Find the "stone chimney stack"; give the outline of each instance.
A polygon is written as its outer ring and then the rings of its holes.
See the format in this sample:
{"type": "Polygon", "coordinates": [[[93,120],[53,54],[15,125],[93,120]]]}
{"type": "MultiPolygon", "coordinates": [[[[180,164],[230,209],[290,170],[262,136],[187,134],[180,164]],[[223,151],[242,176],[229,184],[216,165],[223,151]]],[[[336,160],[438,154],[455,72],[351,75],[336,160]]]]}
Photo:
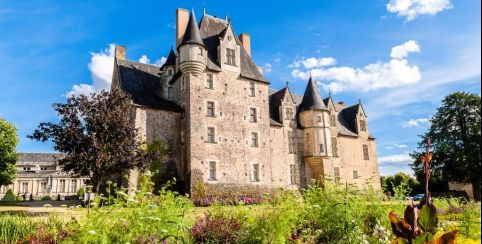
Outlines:
{"type": "Polygon", "coordinates": [[[189,17],[189,11],[185,9],[179,8],[176,11],[176,51],[177,49],[177,48],[181,43],[183,37],[188,23],[189,17]]]}
{"type": "Polygon", "coordinates": [[[116,59],[121,60],[126,60],[126,49],[125,47],[120,45],[116,45],[115,50],[115,55],[116,59]]]}
{"type": "Polygon", "coordinates": [[[251,56],[250,39],[250,35],[246,33],[241,33],[243,34],[240,34],[239,38],[242,44],[248,55],[249,56],[251,56]]]}

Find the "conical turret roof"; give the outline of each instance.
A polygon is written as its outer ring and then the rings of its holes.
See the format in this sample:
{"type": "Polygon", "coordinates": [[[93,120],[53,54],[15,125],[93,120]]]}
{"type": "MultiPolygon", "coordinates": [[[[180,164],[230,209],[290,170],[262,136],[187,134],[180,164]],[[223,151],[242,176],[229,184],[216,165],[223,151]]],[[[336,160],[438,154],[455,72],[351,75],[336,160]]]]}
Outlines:
{"type": "Polygon", "coordinates": [[[176,56],[172,48],[171,49],[169,53],[165,63],[162,65],[161,69],[166,66],[175,65],[176,63],[176,56]]]}
{"type": "Polygon", "coordinates": [[[317,87],[315,83],[312,79],[311,74],[301,103],[299,106],[299,112],[303,112],[303,111],[312,109],[325,110],[327,109],[321,98],[317,87]]]}
{"type": "Polygon", "coordinates": [[[199,28],[197,24],[194,12],[192,9],[191,13],[186,29],[186,30],[181,43],[179,46],[181,46],[185,44],[197,44],[203,46],[205,46],[200,34],[199,28]]]}

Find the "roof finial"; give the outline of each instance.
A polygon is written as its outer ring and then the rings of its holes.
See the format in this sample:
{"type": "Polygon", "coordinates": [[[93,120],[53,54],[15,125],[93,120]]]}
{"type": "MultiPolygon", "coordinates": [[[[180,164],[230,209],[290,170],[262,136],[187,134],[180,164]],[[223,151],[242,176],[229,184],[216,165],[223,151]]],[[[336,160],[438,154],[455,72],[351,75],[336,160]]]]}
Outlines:
{"type": "Polygon", "coordinates": [[[361,103],[361,99],[359,97],[358,101],[360,105],[361,103]]]}
{"type": "Polygon", "coordinates": [[[207,8],[203,7],[203,16],[207,15],[206,14],[206,9],[207,8]]]}
{"type": "Polygon", "coordinates": [[[285,83],[287,88],[289,85],[289,81],[286,81],[285,83]]]}
{"type": "Polygon", "coordinates": [[[329,97],[331,97],[331,90],[329,90],[329,91],[328,94],[329,92],[329,97]]]}

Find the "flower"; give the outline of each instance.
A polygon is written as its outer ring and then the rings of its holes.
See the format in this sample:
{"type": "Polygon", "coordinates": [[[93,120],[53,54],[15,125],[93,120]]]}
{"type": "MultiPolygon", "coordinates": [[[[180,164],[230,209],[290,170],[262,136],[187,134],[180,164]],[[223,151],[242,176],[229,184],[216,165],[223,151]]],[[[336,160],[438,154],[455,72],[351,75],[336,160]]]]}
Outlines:
{"type": "Polygon", "coordinates": [[[95,230],[90,230],[87,232],[91,235],[95,235],[96,234],[95,230]]]}

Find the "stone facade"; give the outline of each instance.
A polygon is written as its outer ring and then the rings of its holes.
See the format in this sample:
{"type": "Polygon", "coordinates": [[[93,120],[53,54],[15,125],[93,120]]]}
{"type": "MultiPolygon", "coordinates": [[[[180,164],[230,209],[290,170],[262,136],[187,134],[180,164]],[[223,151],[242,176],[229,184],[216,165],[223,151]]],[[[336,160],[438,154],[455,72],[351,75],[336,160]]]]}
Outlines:
{"type": "Polygon", "coordinates": [[[19,157],[19,161],[16,165],[18,172],[15,181],[10,186],[0,186],[0,200],[4,196],[8,189],[11,189],[15,195],[21,196],[25,195],[27,201],[31,195],[35,198],[40,198],[44,196],[49,196],[55,200],[59,195],[62,200],[65,196],[76,195],[78,190],[84,187],[87,180],[87,178],[76,178],[62,172],[56,161],[63,154],[37,153],[20,153],[19,157]]]}
{"type": "Polygon", "coordinates": [[[304,96],[292,94],[288,86],[280,90],[269,89],[269,84],[251,58],[250,36],[246,34],[236,36],[231,22],[204,14],[199,25],[193,14],[179,8],[176,12],[176,48],[170,52],[166,62],[161,68],[150,65],[125,60],[125,48],[117,46],[112,89],[120,89],[132,95],[134,123],[140,130],[140,139],[147,141],[163,140],[169,148],[168,160],[174,161],[189,190],[198,181],[211,186],[236,185],[244,187],[249,186],[260,188],[282,188],[296,189],[306,187],[313,179],[323,181],[329,178],[341,183],[353,184],[361,188],[371,185],[376,189],[380,188],[376,143],[375,139],[369,133],[366,115],[361,103],[350,106],[340,103],[334,103],[331,95],[322,101],[315,81],[310,78],[304,96]]]}

